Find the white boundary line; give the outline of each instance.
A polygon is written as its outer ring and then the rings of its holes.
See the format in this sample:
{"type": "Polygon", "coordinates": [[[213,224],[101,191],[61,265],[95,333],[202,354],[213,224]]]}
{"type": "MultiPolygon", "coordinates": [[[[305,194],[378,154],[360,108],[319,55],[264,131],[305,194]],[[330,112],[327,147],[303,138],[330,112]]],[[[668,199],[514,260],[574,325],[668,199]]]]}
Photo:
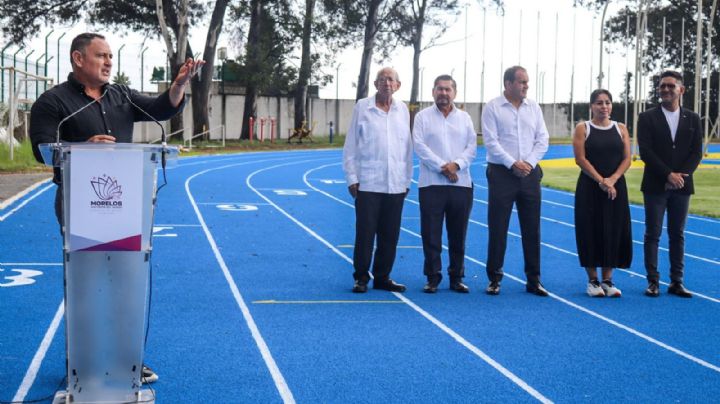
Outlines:
{"type": "MultiPolygon", "coordinates": [[[[407,304],[417,312],[450,336],[456,341],[465,347],[536,399],[543,403],[552,403],[552,401],[530,386],[526,382],[486,354],[436,318],[415,304],[409,299],[399,293],[393,292],[394,295],[407,304]]],[[[352,265],[352,259],[340,251],[333,245],[287,212],[261,193],[250,184],[251,178],[258,173],[279,167],[295,163],[288,163],[269,167],[253,172],[246,180],[247,185],[259,196],[288,218],[339,256],[352,265]]],[[[316,188],[308,182],[307,175],[314,170],[330,166],[337,165],[340,163],[331,163],[305,172],[303,179],[306,185],[312,189],[346,205],[354,208],[354,206],[316,188]]]]}
{"type": "Polygon", "coordinates": [[[52,177],[45,179],[37,182],[24,189],[1,203],[0,204],[0,210],[2,210],[9,206],[19,199],[26,195],[43,184],[47,182],[52,180],[52,177]]]}
{"type": "Polygon", "coordinates": [[[26,396],[33,384],[43,360],[50,346],[60,324],[64,314],[64,298],[60,304],[53,319],[32,360],[17,392],[11,402],[23,402],[26,396]]]}
{"type": "MultiPolygon", "coordinates": [[[[553,293],[549,293],[551,297],[574,308],[619,328],[689,360],[702,366],[720,373],[720,367],[678,349],[672,346],[662,342],[650,336],[602,315],[598,313],[572,302],[553,293]]],[[[341,200],[334,196],[314,187],[306,181],[308,186],[325,195],[348,206],[353,206],[341,200]]],[[[520,283],[525,284],[523,280],[505,272],[505,276],[520,283]]],[[[465,258],[484,267],[485,263],[466,255],[465,258]]],[[[306,176],[309,172],[331,166],[341,164],[337,163],[317,167],[305,173],[306,176]]],[[[401,229],[417,237],[421,236],[416,233],[403,228],[401,229]]],[[[568,252],[568,251],[553,247],[561,251],[568,252]]],[[[547,244],[541,242],[544,246],[549,247],[547,244]]],[[[520,236],[514,233],[513,236],[520,236]]],[[[448,248],[443,245],[443,248],[448,248]]],[[[479,224],[479,222],[473,221],[479,224]]]]}
{"type": "MultiPolygon", "coordinates": [[[[0,222],[4,221],[7,218],[16,212],[27,204],[34,199],[49,189],[54,186],[54,184],[50,184],[28,198],[24,200],[24,201],[4,215],[0,216],[0,222]]],[[[39,182],[38,186],[44,182],[39,182]]],[[[25,195],[23,193],[20,197],[25,195]]],[[[30,187],[33,188],[35,187],[30,187]]]]}
{"type": "MultiPolygon", "coordinates": [[[[692,254],[685,252],[684,256],[706,262],[712,264],[716,265],[720,265],[720,261],[715,260],[692,254]]],[[[568,227],[575,228],[574,224],[551,218],[541,215],[541,219],[549,222],[568,227]]],[[[685,233],[689,233],[697,236],[720,240],[720,238],[685,231],[685,233]]],[[[480,199],[474,198],[473,201],[487,205],[488,203],[487,201],[480,199]]],[[[633,239],[632,242],[635,244],[642,245],[645,244],[641,241],[633,239]]],[[[669,251],[668,248],[659,246],[658,249],[665,252],[669,251]]],[[[518,212],[514,207],[511,212],[518,212]]],[[[547,202],[546,200],[543,200],[543,204],[547,202]]],[[[632,222],[638,222],[637,220],[632,222]]]]}
{"type": "Polygon", "coordinates": [[[185,189],[191,204],[201,225],[216,259],[246,322],[248,327],[255,342],[275,383],[277,389],[284,403],[293,404],[295,400],[262,335],[229,270],[222,255],[219,250],[212,234],[207,226],[189,187],[190,181],[195,178],[208,172],[246,164],[259,163],[268,160],[259,160],[232,164],[208,169],[197,173],[189,177],[185,182],[185,189]]]}

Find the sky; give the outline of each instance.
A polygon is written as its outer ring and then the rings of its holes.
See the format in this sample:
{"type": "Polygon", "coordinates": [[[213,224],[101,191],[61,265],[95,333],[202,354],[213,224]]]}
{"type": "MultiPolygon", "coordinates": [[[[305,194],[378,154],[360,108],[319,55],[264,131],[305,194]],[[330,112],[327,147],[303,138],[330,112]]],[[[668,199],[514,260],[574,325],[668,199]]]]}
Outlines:
{"type": "MultiPolygon", "coordinates": [[[[590,93],[597,85],[600,46],[599,42],[600,14],[584,9],[572,8],[573,0],[505,0],[505,16],[500,16],[494,7],[483,9],[479,1],[470,1],[438,43],[443,44],[428,49],[421,54],[421,100],[431,100],[431,89],[434,78],[441,74],[453,74],[458,84],[457,102],[469,102],[488,101],[502,92],[502,70],[517,63],[527,68],[530,79],[529,97],[546,103],[570,101],[571,80],[574,84],[574,100],[586,101],[590,93]]],[[[163,42],[158,39],[145,40],[140,36],[132,33],[123,36],[110,32],[105,33],[115,55],[114,73],[119,66],[130,78],[132,87],[141,89],[141,52],[146,46],[142,66],[144,77],[143,89],[147,91],[156,89],[149,81],[153,66],[163,66],[166,55],[163,42]]],[[[81,23],[71,27],[54,27],[54,31],[45,30],[27,47],[36,51],[28,58],[31,64],[45,52],[44,38],[48,33],[48,54],[53,57],[48,66],[50,76],[57,77],[57,45],[60,44],[60,80],[64,81],[70,69],[68,56],[70,41],[76,34],[93,29],[81,23]]],[[[338,74],[339,79],[320,89],[320,98],[335,98],[336,92],[341,99],[354,99],[362,49],[358,47],[341,52],[336,59],[340,65],[325,67],[324,71],[333,75],[338,74]]],[[[602,84],[619,99],[626,66],[633,71],[634,52],[630,50],[630,63],[626,63],[625,48],[610,46],[611,53],[603,52],[603,70],[606,77],[602,84]]],[[[412,80],[412,52],[410,48],[399,48],[381,66],[391,66],[398,70],[402,85],[397,95],[404,100],[409,100],[412,80]]],[[[191,44],[195,50],[203,49],[206,27],[198,27],[191,32],[191,44]]],[[[235,46],[229,44],[230,36],[226,32],[219,38],[219,47],[227,46],[230,58],[236,56],[235,46]]],[[[22,67],[26,50],[18,52],[18,64],[22,67]]],[[[371,79],[381,64],[373,64],[371,79]]],[[[17,47],[10,47],[5,55],[17,52],[17,47]]],[[[616,12],[611,4],[606,19],[616,12]]]]}

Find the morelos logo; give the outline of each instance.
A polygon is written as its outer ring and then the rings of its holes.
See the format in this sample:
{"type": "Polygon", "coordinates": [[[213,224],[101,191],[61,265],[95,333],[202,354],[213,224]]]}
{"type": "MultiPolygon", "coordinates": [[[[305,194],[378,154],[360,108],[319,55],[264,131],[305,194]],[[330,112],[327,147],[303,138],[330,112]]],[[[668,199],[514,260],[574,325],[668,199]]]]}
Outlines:
{"type": "Polygon", "coordinates": [[[99,200],[89,202],[92,207],[122,207],[122,203],[121,199],[122,195],[122,189],[115,178],[103,174],[101,177],[93,177],[90,182],[95,193],[99,200]]]}

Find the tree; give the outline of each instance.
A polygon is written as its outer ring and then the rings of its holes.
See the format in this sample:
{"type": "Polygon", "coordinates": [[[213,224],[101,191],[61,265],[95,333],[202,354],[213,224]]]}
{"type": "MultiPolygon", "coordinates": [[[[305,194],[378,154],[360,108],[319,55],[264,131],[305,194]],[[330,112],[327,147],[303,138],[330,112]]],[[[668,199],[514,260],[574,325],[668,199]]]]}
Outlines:
{"type": "Polygon", "coordinates": [[[246,89],[241,138],[249,138],[249,117],[257,118],[257,97],[261,94],[278,96],[290,92],[290,80],[296,75],[296,70],[287,68],[286,63],[286,55],[292,46],[293,39],[285,31],[280,28],[283,10],[287,10],[288,4],[284,1],[252,0],[249,7],[235,7],[234,15],[241,19],[249,17],[249,25],[246,43],[240,82],[246,89]]]}
{"type": "MultiPolygon", "coordinates": [[[[311,79],[320,85],[327,83],[331,76],[322,72],[322,66],[328,65],[340,49],[348,45],[351,41],[343,35],[345,31],[341,20],[334,20],[321,4],[313,0],[304,0],[302,10],[293,10],[293,7],[288,7],[280,14],[283,28],[290,37],[300,41],[300,60],[297,79],[293,93],[294,99],[294,123],[296,131],[304,125],[311,126],[307,121],[308,89],[311,79]]],[[[292,57],[294,53],[288,53],[288,57],[292,57]]]]}
{"type": "MultiPolygon", "coordinates": [[[[692,106],[694,102],[695,60],[697,24],[697,0],[674,0],[667,2],[647,1],[647,21],[648,33],[644,36],[646,52],[642,61],[644,70],[658,72],[669,68],[681,70],[683,74],[686,90],[683,100],[684,105],[692,106]],[[665,21],[665,49],[662,45],[663,17],[665,21]],[[683,28],[685,33],[683,42],[683,28]]],[[[629,34],[631,43],[635,44],[638,2],[625,0],[621,3],[625,6],[615,15],[606,21],[603,33],[605,40],[610,43],[625,44],[629,18],[629,34]]],[[[708,54],[715,60],[705,74],[714,74],[718,51],[717,45],[714,40],[708,45],[705,40],[707,26],[704,27],[702,60],[704,64],[708,54]]],[[[599,10],[609,0],[575,0],[576,5],[599,10]]],[[[712,3],[705,0],[703,7],[704,21],[709,21],[712,3]]],[[[716,15],[713,21],[713,30],[720,33],[720,16],[716,15]]],[[[655,89],[651,87],[649,97],[655,99],[655,89]]],[[[711,85],[711,94],[715,93],[717,87],[711,85]]],[[[710,109],[716,112],[716,107],[710,109]]],[[[706,95],[700,94],[703,99],[706,95]]]]}
{"type": "Polygon", "coordinates": [[[413,48],[413,75],[410,102],[411,108],[417,105],[419,81],[419,71],[420,57],[422,52],[435,44],[438,39],[443,35],[449,26],[450,20],[459,14],[458,0],[405,0],[404,7],[399,7],[394,10],[396,18],[399,22],[398,34],[402,43],[413,48]],[[427,41],[423,42],[424,32],[428,27],[432,32],[427,41]]]}
{"type": "MultiPolygon", "coordinates": [[[[162,35],[165,41],[170,61],[171,76],[175,78],[184,59],[193,55],[192,50],[186,41],[188,25],[193,21],[200,21],[207,11],[206,3],[195,0],[183,0],[179,2],[171,0],[148,0],[128,1],[106,0],[0,0],[0,19],[3,34],[15,43],[21,44],[38,32],[41,27],[58,23],[75,23],[85,18],[93,24],[111,28],[126,29],[152,36],[162,35]]],[[[221,30],[226,9],[229,0],[215,0],[212,12],[203,54],[206,65],[199,76],[191,80],[194,132],[200,132],[209,126],[208,112],[207,107],[217,39],[221,30]]],[[[181,118],[177,117],[170,122],[172,131],[182,127],[181,118]]]]}
{"type": "Polygon", "coordinates": [[[112,80],[113,83],[128,86],[132,85],[131,84],[131,83],[127,75],[126,75],[122,72],[118,71],[115,76],[112,80]]]}
{"type": "Polygon", "coordinates": [[[376,48],[380,51],[379,61],[385,60],[389,55],[399,44],[399,38],[395,33],[398,21],[394,18],[398,14],[393,11],[402,6],[403,0],[370,0],[363,2],[351,0],[326,0],[322,3],[332,19],[340,19],[345,30],[342,35],[348,38],[354,43],[361,43],[363,50],[361,57],[359,74],[357,83],[356,100],[367,97],[369,92],[370,68],[376,48]]]}
{"type": "Polygon", "coordinates": [[[296,130],[307,124],[306,108],[307,96],[307,88],[311,73],[312,64],[310,47],[311,41],[313,16],[315,11],[315,0],[305,0],[305,12],[303,18],[302,38],[301,61],[297,84],[294,97],[294,109],[295,113],[294,126],[296,130]]]}

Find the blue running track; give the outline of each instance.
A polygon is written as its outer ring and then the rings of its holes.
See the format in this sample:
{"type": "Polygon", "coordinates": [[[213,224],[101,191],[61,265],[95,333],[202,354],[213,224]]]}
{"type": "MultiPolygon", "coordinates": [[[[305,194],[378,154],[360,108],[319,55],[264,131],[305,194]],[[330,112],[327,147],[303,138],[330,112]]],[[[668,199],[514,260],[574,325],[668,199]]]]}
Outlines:
{"type": "MultiPolygon", "coordinates": [[[[686,239],[686,285],[696,294],[692,300],[667,295],[664,282],[658,299],[645,298],[642,240],[644,228],[642,206],[632,206],[634,259],[631,270],[618,270],[613,278],[624,294],[621,299],[592,299],[585,294],[586,276],[576,259],[573,223],[573,194],[547,189],[543,190],[542,231],[542,278],[552,296],[543,299],[525,292],[519,227],[515,215],[511,222],[502,295],[484,295],[487,234],[487,192],[482,147],[472,170],[476,185],[468,237],[466,281],[472,292],[466,295],[450,292],[445,281],[436,295],[424,294],[417,186],[407,196],[393,278],[409,287],[403,294],[372,290],[363,295],[351,294],[354,209],[341,168],[340,150],[256,153],[186,158],[167,170],[169,183],[159,194],[154,238],[152,303],[146,361],[161,377],[153,386],[159,403],[361,403],[598,402],[718,402],[720,386],[720,220],[696,216],[688,219],[686,239]]],[[[29,400],[51,395],[63,380],[65,369],[61,240],[53,212],[54,185],[45,183],[0,212],[0,401],[29,400]]],[[[662,281],[668,281],[667,238],[663,235],[660,254],[662,281]]],[[[553,146],[547,158],[569,157],[571,148],[553,146]]]]}

